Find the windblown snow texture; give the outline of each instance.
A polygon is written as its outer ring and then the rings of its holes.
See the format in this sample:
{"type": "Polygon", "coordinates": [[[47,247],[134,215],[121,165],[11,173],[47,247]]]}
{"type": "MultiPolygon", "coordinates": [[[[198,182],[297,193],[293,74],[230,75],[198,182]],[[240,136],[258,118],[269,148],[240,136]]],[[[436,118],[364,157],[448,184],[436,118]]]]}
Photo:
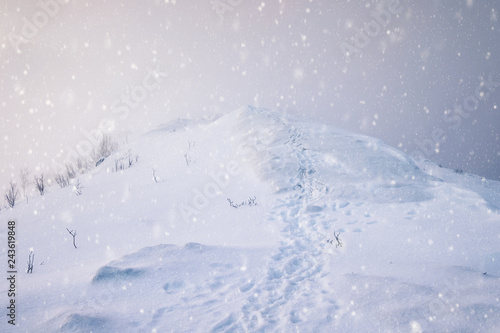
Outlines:
{"type": "Polygon", "coordinates": [[[376,139],[286,117],[263,109],[245,107],[208,122],[181,120],[159,127],[105,160],[90,173],[79,177],[84,187],[79,197],[68,188],[50,187],[47,194],[0,213],[3,220],[15,218],[19,226],[19,257],[34,249],[37,260],[32,274],[20,274],[19,328],[2,326],[2,331],[119,332],[373,332],[385,331],[422,332],[495,332],[500,326],[500,183],[465,174],[458,174],[425,161],[418,166],[407,156],[376,139]],[[119,172],[111,172],[113,161],[128,151],[140,157],[135,165],[119,172]],[[227,198],[238,203],[255,197],[255,205],[229,206],[227,198]],[[78,250],[74,248],[66,228],[77,231],[78,250]],[[154,168],[158,179],[151,177],[154,168]]]}

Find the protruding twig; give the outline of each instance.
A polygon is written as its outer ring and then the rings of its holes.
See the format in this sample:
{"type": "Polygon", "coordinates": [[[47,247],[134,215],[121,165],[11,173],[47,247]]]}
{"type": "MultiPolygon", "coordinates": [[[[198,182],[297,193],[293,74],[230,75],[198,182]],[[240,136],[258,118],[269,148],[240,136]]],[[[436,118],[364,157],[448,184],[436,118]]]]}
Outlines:
{"type": "MultiPolygon", "coordinates": [[[[339,237],[340,236],[340,232],[339,234],[335,234],[335,232],[334,230],[334,235],[335,239],[337,242],[336,247],[342,247],[343,243],[341,241],[339,237]]],[[[327,243],[329,243],[333,245],[333,241],[335,240],[332,239],[327,239],[327,243]]]]}
{"type": "Polygon", "coordinates": [[[250,206],[252,206],[257,205],[256,198],[256,196],[252,197],[254,198],[249,197],[248,204],[250,206]]]}
{"type": "Polygon", "coordinates": [[[257,204],[256,200],[256,196],[252,197],[254,198],[250,197],[249,197],[248,201],[243,201],[239,204],[235,204],[230,198],[227,198],[228,201],[231,207],[238,208],[245,205],[252,206],[256,206],[257,204]]]}
{"type": "Polygon", "coordinates": [[[78,178],[77,183],[77,184],[76,184],[73,189],[75,194],[78,196],[82,195],[82,189],[83,187],[80,182],[78,178]]]}
{"type": "Polygon", "coordinates": [[[30,252],[28,262],[27,261],[28,266],[27,273],[30,274],[33,272],[33,268],[34,260],[35,257],[33,252],[31,250],[30,252]]]}
{"type": "Polygon", "coordinates": [[[340,232],[337,236],[335,233],[335,230],[334,232],[334,236],[337,242],[336,247],[340,246],[341,248],[343,244],[339,238],[340,234],[340,232]]]}
{"type": "Polygon", "coordinates": [[[76,235],[76,230],[72,231],[70,231],[67,227],[66,229],[70,234],[71,236],[72,234],[73,240],[73,244],[75,248],[77,248],[76,243],[76,239],[75,241],[76,235]]]}
{"type": "Polygon", "coordinates": [[[194,160],[193,160],[191,156],[186,153],[187,154],[184,154],[185,159],[186,163],[187,167],[188,166],[196,161],[194,160]]]}

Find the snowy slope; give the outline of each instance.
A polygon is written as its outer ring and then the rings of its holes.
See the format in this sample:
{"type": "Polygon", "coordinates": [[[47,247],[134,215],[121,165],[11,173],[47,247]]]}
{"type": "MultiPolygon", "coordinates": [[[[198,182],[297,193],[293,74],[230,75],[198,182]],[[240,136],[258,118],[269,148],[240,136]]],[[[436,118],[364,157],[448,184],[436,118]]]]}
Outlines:
{"type": "MultiPolygon", "coordinates": [[[[246,107],[206,122],[182,120],[161,126],[125,147],[89,173],[78,178],[84,187],[79,197],[69,188],[50,187],[47,194],[0,213],[2,220],[16,219],[18,227],[18,261],[23,262],[32,248],[36,256],[33,274],[19,273],[18,331],[105,332],[256,332],[422,332],[497,332],[500,324],[500,183],[469,175],[461,175],[424,161],[417,166],[408,156],[372,138],[285,117],[263,109],[246,107]],[[130,168],[112,173],[116,160],[123,156],[139,157],[130,168]],[[76,250],[67,229],[77,231],[76,250]],[[334,232],[342,244],[337,247],[334,232]]],[[[1,331],[17,331],[3,320],[1,331]]],[[[5,228],[1,229],[1,239],[7,239],[5,228]]],[[[3,295],[8,285],[2,284],[3,295]]]]}

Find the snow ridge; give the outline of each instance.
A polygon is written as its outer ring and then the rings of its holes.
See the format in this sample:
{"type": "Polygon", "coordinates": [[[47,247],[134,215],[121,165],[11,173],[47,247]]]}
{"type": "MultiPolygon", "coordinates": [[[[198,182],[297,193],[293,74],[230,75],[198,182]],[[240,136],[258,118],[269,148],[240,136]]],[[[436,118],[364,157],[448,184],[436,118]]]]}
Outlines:
{"type": "Polygon", "coordinates": [[[234,326],[245,331],[285,331],[290,328],[282,322],[296,324],[309,317],[313,309],[317,309],[322,302],[322,297],[328,298],[332,305],[324,309],[325,318],[329,318],[327,313],[335,309],[335,301],[328,296],[328,291],[319,289],[320,279],[325,276],[322,272],[324,265],[324,236],[319,233],[316,226],[317,222],[314,217],[316,209],[321,210],[320,206],[309,205],[320,200],[328,191],[328,187],[317,180],[313,177],[315,170],[308,150],[305,146],[305,133],[298,128],[293,128],[288,131],[290,137],[285,143],[285,149],[298,163],[298,172],[295,178],[291,180],[294,189],[284,198],[279,200],[273,208],[268,221],[282,220],[286,226],[282,233],[283,239],[268,265],[266,278],[252,289],[252,294],[243,306],[242,314],[234,326]]]}
{"type": "Polygon", "coordinates": [[[32,249],[44,264],[35,266],[33,274],[21,275],[24,289],[19,298],[26,314],[18,328],[28,331],[93,332],[278,332],[461,331],[495,332],[500,323],[500,258],[498,247],[500,236],[500,184],[469,175],[460,175],[428,163],[418,166],[407,156],[375,139],[342,131],[331,127],[303,122],[258,108],[244,107],[210,122],[179,121],[143,136],[123,150],[137,153],[141,158],[133,167],[117,172],[107,172],[107,161],[81,179],[84,189],[82,196],[75,196],[70,188],[52,189],[43,197],[33,199],[9,212],[32,229],[24,228],[18,249],[32,249]],[[229,207],[226,198],[243,199],[251,195],[257,197],[258,206],[229,207]],[[187,203],[192,206],[192,219],[183,219],[177,207],[187,203]],[[78,231],[78,249],[74,248],[65,228],[78,231]],[[189,151],[195,163],[187,165],[183,156],[195,141],[197,146],[189,151]],[[150,178],[152,168],[162,177],[159,183],[150,178]],[[225,170],[232,163],[239,172],[230,175],[225,170]],[[335,237],[339,235],[342,247],[326,241],[335,237]],[[193,200],[207,194],[203,202],[193,200]]]}

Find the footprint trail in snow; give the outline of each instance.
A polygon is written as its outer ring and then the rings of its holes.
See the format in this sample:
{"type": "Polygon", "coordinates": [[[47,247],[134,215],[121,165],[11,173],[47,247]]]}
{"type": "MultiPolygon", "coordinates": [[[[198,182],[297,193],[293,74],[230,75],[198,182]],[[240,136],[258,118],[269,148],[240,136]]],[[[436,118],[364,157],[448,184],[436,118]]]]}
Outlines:
{"type": "Polygon", "coordinates": [[[278,200],[269,218],[271,222],[279,220],[283,222],[285,227],[282,231],[283,239],[269,263],[265,279],[251,290],[251,294],[243,308],[238,324],[242,329],[250,331],[286,330],[284,323],[296,325],[303,321],[307,321],[311,316],[328,320],[329,313],[333,313],[336,307],[333,295],[327,290],[323,288],[321,279],[325,276],[323,270],[325,261],[331,257],[324,251],[330,244],[326,243],[324,234],[319,231],[319,224],[322,220],[322,200],[328,192],[328,187],[314,178],[315,170],[308,150],[304,145],[304,135],[298,128],[289,130],[290,138],[286,141],[287,153],[297,161],[298,171],[296,177],[291,180],[291,189],[285,198],[278,200]],[[322,307],[319,313],[316,304],[324,304],[330,302],[332,308],[322,307]]]}

